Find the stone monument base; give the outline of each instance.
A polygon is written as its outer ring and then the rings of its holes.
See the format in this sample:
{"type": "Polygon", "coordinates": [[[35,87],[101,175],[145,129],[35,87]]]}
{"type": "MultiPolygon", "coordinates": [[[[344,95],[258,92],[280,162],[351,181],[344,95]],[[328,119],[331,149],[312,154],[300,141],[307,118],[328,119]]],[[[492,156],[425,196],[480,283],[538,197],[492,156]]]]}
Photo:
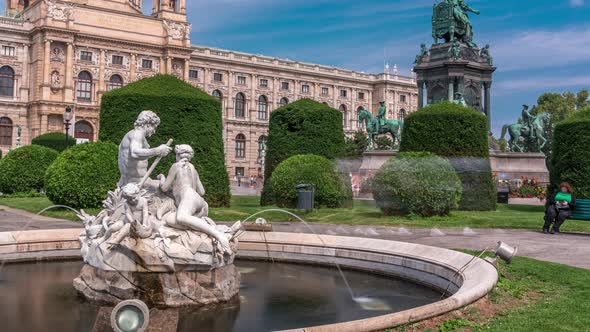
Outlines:
{"type": "Polygon", "coordinates": [[[549,172],[547,168],[545,154],[539,153],[491,152],[490,155],[490,160],[492,171],[498,175],[505,174],[510,179],[519,179],[524,176],[530,178],[535,177],[541,183],[550,183],[549,172]]]}
{"type": "Polygon", "coordinates": [[[365,183],[367,180],[371,179],[382,166],[390,159],[398,154],[398,151],[392,150],[378,150],[374,151],[368,151],[363,154],[363,158],[361,166],[359,170],[360,173],[361,183],[365,183]]]}
{"type": "Polygon", "coordinates": [[[184,306],[200,306],[225,302],[229,301],[238,294],[240,285],[240,275],[235,265],[231,264],[208,271],[175,272],[171,273],[129,272],[104,271],[86,264],[83,268],[78,278],[74,279],[74,287],[88,299],[105,304],[115,304],[127,299],[138,299],[143,301],[149,306],[179,307],[184,306]]]}

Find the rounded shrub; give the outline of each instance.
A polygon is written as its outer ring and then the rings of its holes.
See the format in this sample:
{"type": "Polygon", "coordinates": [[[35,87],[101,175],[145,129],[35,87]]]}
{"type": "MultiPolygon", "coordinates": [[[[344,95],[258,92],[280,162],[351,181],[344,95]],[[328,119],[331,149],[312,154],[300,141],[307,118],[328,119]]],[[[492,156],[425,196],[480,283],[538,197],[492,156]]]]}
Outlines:
{"type": "Polygon", "coordinates": [[[480,211],[495,210],[496,206],[496,191],[492,176],[489,154],[487,118],[482,114],[472,109],[448,102],[442,102],[430,105],[419,111],[411,114],[406,118],[400,148],[400,152],[430,152],[439,156],[448,158],[455,170],[460,176],[463,188],[460,210],[476,210],[480,211]]]}
{"type": "Polygon", "coordinates": [[[37,137],[32,140],[32,144],[47,147],[55,150],[61,152],[69,147],[76,145],[76,139],[68,135],[68,147],[66,144],[66,134],[59,132],[51,132],[37,137]]]}
{"type": "Polygon", "coordinates": [[[273,203],[273,195],[267,184],[277,166],[283,161],[293,156],[301,154],[312,154],[331,159],[342,157],[345,151],[345,138],[342,123],[343,119],[341,112],[326,105],[309,99],[302,99],[277,109],[270,114],[269,129],[265,168],[265,185],[263,189],[261,203],[265,205],[273,203]]]}
{"type": "MultiPolygon", "coordinates": [[[[127,132],[133,129],[134,124],[140,112],[146,110],[154,111],[161,118],[161,123],[156,132],[149,140],[150,146],[155,147],[166,143],[170,138],[174,138],[174,144],[188,144],[194,149],[194,157],[192,161],[198,171],[206,191],[205,198],[211,207],[229,206],[231,197],[228,176],[225,165],[222,123],[221,103],[201,90],[173,76],[167,75],[158,75],[144,79],[107,93],[102,97],[99,140],[119,144],[127,132]]],[[[167,174],[175,159],[174,152],[160,162],[153,175],[167,174]]]]}
{"type": "Polygon", "coordinates": [[[118,146],[112,143],[104,142],[97,142],[78,145],[62,152],[47,170],[45,177],[45,185],[48,198],[55,204],[69,206],[75,208],[97,208],[102,206],[102,201],[106,199],[108,191],[114,190],[119,179],[118,162],[118,146]]]}
{"type": "Polygon", "coordinates": [[[385,215],[406,215],[412,213],[422,216],[447,215],[452,209],[456,209],[460,200],[462,191],[461,180],[448,160],[429,153],[421,152],[411,153],[402,153],[386,162],[370,182],[373,195],[378,207],[382,210],[385,215]]]}
{"type": "Polygon", "coordinates": [[[311,184],[315,185],[315,192],[314,201],[316,206],[323,206],[332,208],[343,207],[347,205],[352,198],[352,192],[350,186],[344,180],[336,169],[334,163],[326,158],[315,155],[296,155],[280,163],[273,172],[269,181],[269,185],[274,195],[274,199],[276,204],[281,207],[295,207],[297,202],[297,191],[295,187],[300,184],[311,184]]]}
{"type": "Polygon", "coordinates": [[[563,121],[556,124],[554,131],[550,173],[551,185],[550,192],[555,192],[561,182],[567,182],[571,184],[574,190],[576,197],[590,199],[590,107],[584,110],[576,112],[573,116],[563,121]]]}
{"type": "Polygon", "coordinates": [[[9,152],[5,157],[0,160],[0,192],[5,194],[28,193],[35,191],[40,191],[44,185],[44,178],[46,170],[57,157],[58,153],[54,150],[45,147],[33,145],[18,148],[9,152]]]}

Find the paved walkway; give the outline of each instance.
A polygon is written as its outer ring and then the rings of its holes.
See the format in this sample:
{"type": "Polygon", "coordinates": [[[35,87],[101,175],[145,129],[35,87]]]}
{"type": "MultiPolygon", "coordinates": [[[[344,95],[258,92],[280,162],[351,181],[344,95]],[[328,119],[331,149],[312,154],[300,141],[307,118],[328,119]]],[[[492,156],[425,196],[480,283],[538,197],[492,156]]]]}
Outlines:
{"type": "MultiPolygon", "coordinates": [[[[491,250],[499,240],[518,247],[518,255],[553,262],[590,269],[590,235],[576,234],[546,235],[541,232],[526,230],[486,229],[408,229],[397,227],[357,226],[318,224],[310,224],[309,228],[300,223],[273,223],[273,231],[309,233],[376,238],[416,243],[452,249],[484,250],[488,246],[491,250]]],[[[57,219],[39,216],[23,211],[0,206],[0,232],[24,230],[72,228],[81,227],[81,224],[57,219]]]]}

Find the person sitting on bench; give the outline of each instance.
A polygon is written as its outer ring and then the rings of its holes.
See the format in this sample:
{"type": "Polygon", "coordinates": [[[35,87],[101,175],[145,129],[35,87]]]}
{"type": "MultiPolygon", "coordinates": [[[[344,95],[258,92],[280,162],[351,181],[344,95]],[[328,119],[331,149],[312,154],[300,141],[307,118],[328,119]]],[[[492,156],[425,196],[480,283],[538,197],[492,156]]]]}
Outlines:
{"type": "Polygon", "coordinates": [[[571,217],[572,211],[575,207],[576,203],[576,199],[572,192],[572,188],[567,182],[563,182],[560,186],[560,191],[554,196],[548,198],[548,206],[545,212],[545,223],[543,227],[543,233],[547,234],[548,233],[555,234],[560,232],[560,227],[565,221],[567,219],[571,217]],[[552,223],[554,224],[550,231],[550,228],[552,223]]]}

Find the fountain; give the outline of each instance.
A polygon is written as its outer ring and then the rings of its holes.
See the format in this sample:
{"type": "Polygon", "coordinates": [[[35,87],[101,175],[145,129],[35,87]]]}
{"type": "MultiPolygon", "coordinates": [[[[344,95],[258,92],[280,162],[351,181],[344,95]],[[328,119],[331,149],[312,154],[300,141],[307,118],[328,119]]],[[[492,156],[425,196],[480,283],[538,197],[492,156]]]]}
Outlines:
{"type": "Polygon", "coordinates": [[[197,171],[191,163],[193,151],[189,145],[179,145],[175,147],[176,159],[167,176],[160,174],[156,181],[149,177],[163,156],[171,152],[172,139],[165,145],[151,149],[145,140],[155,132],[160,120],[152,111],[144,111],[139,116],[134,129],[125,136],[119,148],[119,167],[121,178],[116,189],[108,194],[103,210],[96,216],[91,216],[82,211],[79,215],[86,227],[80,236],[81,250],[85,264],[78,278],[74,279],[74,287],[88,298],[100,302],[114,304],[126,299],[140,299],[149,305],[170,306],[202,305],[228,301],[238,293],[240,282],[240,275],[233,263],[237,244],[236,234],[241,227],[239,222],[231,227],[216,225],[208,216],[208,206],[203,197],[205,192],[197,171]],[[147,162],[149,157],[157,157],[148,171],[147,162]]]}

